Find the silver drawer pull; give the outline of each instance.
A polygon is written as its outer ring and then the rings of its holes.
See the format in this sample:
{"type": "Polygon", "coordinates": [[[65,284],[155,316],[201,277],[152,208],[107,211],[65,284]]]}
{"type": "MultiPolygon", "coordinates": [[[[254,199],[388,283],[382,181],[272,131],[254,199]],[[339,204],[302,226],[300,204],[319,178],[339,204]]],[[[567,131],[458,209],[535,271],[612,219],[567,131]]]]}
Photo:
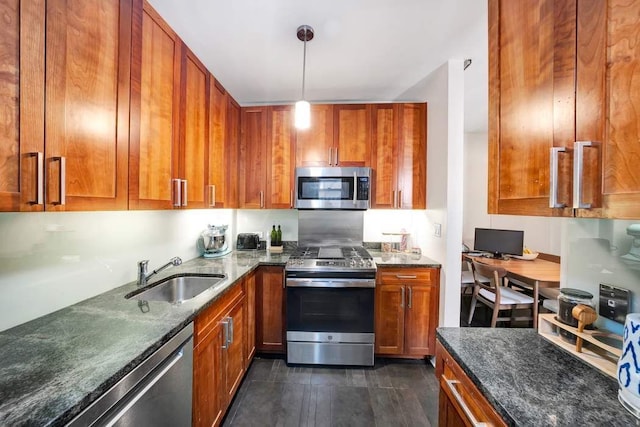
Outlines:
{"type": "Polygon", "coordinates": [[[474,427],[489,427],[491,424],[485,422],[481,422],[477,421],[474,415],[469,408],[455,387],[455,384],[459,384],[460,382],[456,380],[445,379],[446,384],[456,400],[458,402],[469,421],[474,427]]]}
{"type": "Polygon", "coordinates": [[[418,277],[415,275],[396,275],[396,278],[401,279],[415,279],[418,277]]]}
{"type": "Polygon", "coordinates": [[[404,308],[405,294],[405,288],[406,287],[402,286],[401,291],[401,295],[400,308],[404,308]]]}

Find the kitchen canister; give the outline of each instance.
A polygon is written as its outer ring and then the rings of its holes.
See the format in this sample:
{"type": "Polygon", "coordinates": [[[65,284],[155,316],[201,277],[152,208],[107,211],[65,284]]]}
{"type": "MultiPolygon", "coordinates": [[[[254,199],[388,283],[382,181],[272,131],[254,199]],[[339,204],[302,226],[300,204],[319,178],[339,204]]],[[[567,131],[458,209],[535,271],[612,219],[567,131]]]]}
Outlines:
{"type": "Polygon", "coordinates": [[[623,336],[623,350],[617,366],[617,373],[619,385],[619,389],[618,398],[622,405],[634,415],[640,419],[640,313],[629,313],[626,317],[623,336]]]}

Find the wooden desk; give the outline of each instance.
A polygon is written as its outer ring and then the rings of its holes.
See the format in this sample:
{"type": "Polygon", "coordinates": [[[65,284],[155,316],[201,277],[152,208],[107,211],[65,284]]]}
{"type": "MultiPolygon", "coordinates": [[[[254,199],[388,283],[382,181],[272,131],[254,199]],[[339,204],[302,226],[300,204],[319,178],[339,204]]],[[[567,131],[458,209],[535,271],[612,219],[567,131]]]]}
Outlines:
{"type": "Polygon", "coordinates": [[[535,260],[529,261],[513,259],[507,260],[500,260],[483,257],[472,257],[464,254],[464,258],[489,265],[503,267],[507,272],[507,276],[510,280],[532,287],[534,301],[533,314],[533,327],[537,329],[538,323],[538,314],[539,288],[558,288],[560,284],[560,264],[536,258],[535,260]]]}

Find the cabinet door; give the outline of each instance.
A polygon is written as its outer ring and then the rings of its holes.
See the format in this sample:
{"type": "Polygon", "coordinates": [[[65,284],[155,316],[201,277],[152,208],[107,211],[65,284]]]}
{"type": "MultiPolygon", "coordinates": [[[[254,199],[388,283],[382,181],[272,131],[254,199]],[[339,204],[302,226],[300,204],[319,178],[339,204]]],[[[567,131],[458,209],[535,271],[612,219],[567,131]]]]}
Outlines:
{"type": "Polygon", "coordinates": [[[398,170],[398,154],[399,106],[395,104],[377,104],[372,106],[372,160],[371,165],[373,169],[375,178],[372,195],[372,208],[397,208],[398,170]]]}
{"type": "Polygon", "coordinates": [[[296,130],[296,166],[304,167],[317,166],[329,166],[333,159],[333,105],[327,104],[313,104],[311,107],[311,123],[309,129],[301,130],[296,130]]]}
{"type": "MultiPolygon", "coordinates": [[[[530,0],[514,2],[507,0],[489,0],[489,7],[489,189],[489,213],[531,215],[572,216],[572,209],[549,209],[550,181],[550,148],[555,147],[573,147],[575,131],[575,79],[576,1],[530,0]]],[[[570,205],[571,184],[569,179],[562,178],[559,187],[559,200],[570,205]]],[[[560,173],[564,178],[572,169],[572,155],[562,153],[559,157],[560,173]]]]}
{"type": "Polygon", "coordinates": [[[44,1],[30,1],[8,0],[0,3],[0,14],[3,18],[3,24],[0,28],[0,56],[3,60],[2,72],[0,76],[0,103],[3,109],[3,118],[0,122],[0,134],[2,138],[0,145],[0,211],[42,211],[44,207],[43,185],[38,188],[38,176],[44,184],[44,88],[45,14],[44,1]]]}
{"type": "Polygon", "coordinates": [[[405,335],[405,354],[412,355],[431,355],[435,354],[435,332],[438,320],[438,306],[435,304],[437,288],[428,284],[422,285],[414,285],[407,286],[405,335]]]}
{"type": "Polygon", "coordinates": [[[267,162],[267,107],[249,107],[241,109],[241,125],[240,162],[240,200],[239,207],[257,209],[265,207],[266,174],[267,162]]]}
{"type": "Polygon", "coordinates": [[[255,336],[256,328],[256,308],[255,304],[256,286],[255,274],[252,273],[244,279],[245,287],[245,307],[246,319],[245,357],[246,359],[245,368],[247,370],[255,354],[256,344],[255,336]]]}
{"type": "Polygon", "coordinates": [[[371,136],[370,132],[371,122],[371,112],[370,105],[366,104],[359,104],[357,105],[334,105],[334,158],[332,164],[335,166],[368,166],[371,164],[371,136]]]}
{"type": "Polygon", "coordinates": [[[208,179],[208,165],[209,147],[208,140],[209,124],[208,109],[209,73],[202,63],[183,45],[184,56],[182,69],[183,81],[182,109],[181,130],[180,170],[179,177],[187,182],[183,185],[181,205],[188,208],[204,208],[207,202],[205,189],[208,179]]]}
{"type": "Polygon", "coordinates": [[[640,157],[640,48],[637,43],[629,42],[640,38],[640,3],[636,1],[607,0],[603,1],[580,1],[578,11],[578,18],[576,106],[576,140],[601,142],[600,149],[585,149],[585,164],[582,182],[585,193],[582,199],[584,203],[600,204],[601,209],[581,209],[576,211],[576,216],[638,219],[640,215],[640,169],[637,161],[640,157]]]}
{"type": "Polygon", "coordinates": [[[240,129],[241,109],[238,103],[230,96],[228,98],[227,138],[228,158],[226,189],[226,208],[237,208],[239,203],[239,173],[241,173],[239,166],[239,159],[240,129]]]}
{"type": "Polygon", "coordinates": [[[397,140],[398,144],[397,154],[398,158],[397,166],[398,184],[398,208],[413,209],[426,209],[426,164],[427,160],[426,149],[427,105],[423,103],[403,104],[399,105],[400,113],[400,136],[397,140]]]}
{"type": "Polygon", "coordinates": [[[227,320],[231,321],[229,328],[229,332],[230,342],[227,347],[225,356],[226,360],[226,384],[225,391],[227,404],[229,404],[237,390],[244,375],[245,369],[245,323],[246,321],[244,307],[244,298],[240,298],[232,307],[228,313],[227,320]]]}
{"type": "Polygon", "coordinates": [[[285,349],[284,338],[284,273],[283,268],[266,266],[259,268],[256,278],[256,346],[257,351],[261,351],[283,353],[285,349]]]}
{"type": "Polygon", "coordinates": [[[226,393],[224,393],[226,380],[223,359],[224,333],[222,324],[218,323],[194,349],[193,392],[193,425],[197,427],[208,427],[219,424],[224,414],[226,393]]]}
{"type": "Polygon", "coordinates": [[[404,348],[405,312],[406,289],[404,285],[390,284],[392,285],[378,284],[376,288],[375,313],[375,351],[377,354],[398,355],[403,354],[404,348]]]}
{"type": "Polygon", "coordinates": [[[130,72],[131,56],[131,1],[105,0],[52,0],[46,2],[46,78],[45,117],[47,188],[46,194],[46,210],[98,210],[127,209],[127,198],[130,72]]]}
{"type": "Polygon", "coordinates": [[[227,207],[226,199],[227,191],[227,181],[226,177],[227,173],[229,156],[229,147],[227,135],[227,116],[228,96],[226,91],[223,86],[210,75],[209,108],[209,175],[207,201],[207,206],[212,207],[223,208],[227,207]]]}
{"type": "Polygon", "coordinates": [[[293,207],[294,160],[295,152],[295,129],[293,125],[293,109],[289,106],[274,106],[269,108],[268,123],[268,146],[266,208],[281,208],[287,209],[293,207]]]}
{"type": "Polygon", "coordinates": [[[179,161],[179,133],[180,78],[181,66],[180,41],[172,30],[145,0],[143,10],[138,10],[139,2],[134,8],[132,82],[130,153],[130,194],[129,205],[130,209],[173,209],[172,179],[177,178],[179,161]]]}

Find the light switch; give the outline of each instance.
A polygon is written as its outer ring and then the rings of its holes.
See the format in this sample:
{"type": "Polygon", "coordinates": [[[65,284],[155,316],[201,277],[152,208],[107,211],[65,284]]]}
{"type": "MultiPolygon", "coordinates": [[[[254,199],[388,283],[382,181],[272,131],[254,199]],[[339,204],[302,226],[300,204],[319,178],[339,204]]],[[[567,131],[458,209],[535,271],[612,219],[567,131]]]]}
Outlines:
{"type": "Polygon", "coordinates": [[[435,223],[434,226],[434,236],[437,237],[441,237],[441,231],[442,225],[438,223],[435,223]]]}

